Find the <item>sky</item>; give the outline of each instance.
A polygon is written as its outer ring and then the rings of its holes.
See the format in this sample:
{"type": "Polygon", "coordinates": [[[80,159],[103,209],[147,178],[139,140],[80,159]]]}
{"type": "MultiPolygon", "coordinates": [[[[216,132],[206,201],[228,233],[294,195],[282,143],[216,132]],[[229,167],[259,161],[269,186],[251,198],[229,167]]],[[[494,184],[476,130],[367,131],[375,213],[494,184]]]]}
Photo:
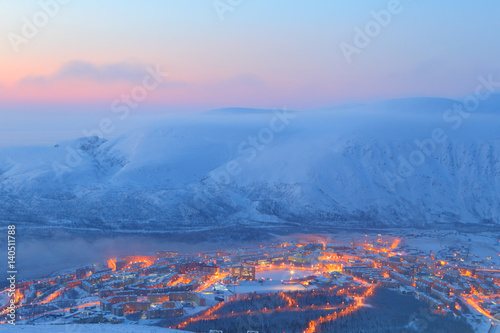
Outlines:
{"type": "Polygon", "coordinates": [[[393,98],[425,96],[456,98],[471,92],[477,84],[477,76],[500,75],[500,45],[498,41],[500,2],[492,0],[477,1],[389,0],[355,1],[325,0],[151,0],[147,1],[49,0],[27,1],[1,0],[0,8],[0,118],[20,120],[29,112],[42,117],[77,115],[82,116],[119,107],[129,95],[128,105],[159,113],[174,111],[188,112],[235,106],[242,107],[271,108],[286,106],[291,109],[306,110],[347,103],[369,102],[393,98]]]}

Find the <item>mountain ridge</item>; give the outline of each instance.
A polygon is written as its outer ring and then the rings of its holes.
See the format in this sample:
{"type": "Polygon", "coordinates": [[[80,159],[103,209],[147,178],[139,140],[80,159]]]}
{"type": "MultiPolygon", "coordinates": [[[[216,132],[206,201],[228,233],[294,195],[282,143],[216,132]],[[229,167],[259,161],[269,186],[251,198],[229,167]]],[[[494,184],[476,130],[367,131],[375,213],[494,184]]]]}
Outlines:
{"type": "MultiPolygon", "coordinates": [[[[0,208],[0,220],[21,221],[41,227],[91,228],[112,231],[162,232],[217,228],[242,225],[256,229],[292,225],[298,228],[325,225],[342,228],[391,227],[430,227],[440,224],[453,226],[457,224],[496,226],[500,224],[500,142],[497,131],[500,120],[491,112],[473,114],[457,129],[442,119],[445,109],[418,117],[413,116],[426,102],[420,99],[416,104],[386,103],[385,107],[369,105],[343,112],[295,112],[288,122],[280,123],[275,112],[239,117],[235,115],[213,114],[208,117],[187,115],[183,118],[138,129],[114,138],[89,137],[62,142],[54,147],[17,147],[0,149],[0,198],[4,204],[0,208]],[[433,141],[433,132],[439,128],[446,139],[441,142],[433,141]],[[409,162],[412,171],[402,173],[409,162]]],[[[437,108],[432,99],[428,108],[437,108]]]]}

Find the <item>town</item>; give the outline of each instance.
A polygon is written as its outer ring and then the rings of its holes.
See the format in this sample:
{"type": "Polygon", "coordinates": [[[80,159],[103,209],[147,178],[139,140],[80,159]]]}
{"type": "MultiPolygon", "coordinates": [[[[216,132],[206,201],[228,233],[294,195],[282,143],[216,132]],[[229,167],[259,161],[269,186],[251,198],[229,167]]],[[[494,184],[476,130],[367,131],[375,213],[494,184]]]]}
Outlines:
{"type": "MultiPolygon", "coordinates": [[[[470,253],[460,246],[448,246],[445,251],[431,253],[409,246],[401,236],[365,235],[356,241],[336,242],[334,238],[320,236],[304,241],[275,242],[250,248],[240,248],[209,252],[185,254],[172,250],[157,251],[155,255],[119,257],[77,269],[72,273],[34,281],[21,281],[16,284],[15,302],[17,309],[16,324],[82,324],[105,323],[114,324],[133,323],[166,327],[189,331],[234,332],[257,332],[271,321],[267,319],[305,311],[311,315],[299,328],[304,332],[318,332],[328,324],[358,311],[378,289],[390,289],[425,302],[433,315],[471,319],[480,316],[494,326],[500,323],[500,269],[491,263],[491,258],[481,258],[470,253]],[[247,320],[251,314],[259,320],[247,320]]],[[[9,288],[0,293],[3,299],[0,322],[7,323],[8,303],[6,298],[9,288]]],[[[275,327],[286,332],[287,327],[275,327]]]]}

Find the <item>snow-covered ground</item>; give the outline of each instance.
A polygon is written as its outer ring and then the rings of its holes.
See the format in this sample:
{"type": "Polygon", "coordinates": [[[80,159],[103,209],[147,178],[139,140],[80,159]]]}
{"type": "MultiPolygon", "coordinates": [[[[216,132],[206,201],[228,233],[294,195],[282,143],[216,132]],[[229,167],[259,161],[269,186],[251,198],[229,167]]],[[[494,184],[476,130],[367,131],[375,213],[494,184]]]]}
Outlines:
{"type": "Polygon", "coordinates": [[[491,267],[500,267],[500,232],[476,233],[461,233],[454,231],[417,231],[414,236],[409,236],[404,237],[404,244],[412,248],[416,248],[428,253],[432,251],[436,255],[442,250],[452,247],[456,247],[461,248],[470,253],[472,259],[482,260],[486,263],[491,263],[491,267]]]}
{"type": "Polygon", "coordinates": [[[251,293],[255,292],[260,293],[265,293],[285,291],[303,291],[307,289],[300,284],[289,284],[285,285],[278,281],[274,281],[270,282],[267,281],[262,285],[255,281],[247,281],[249,282],[242,281],[239,285],[229,288],[231,291],[235,291],[237,293],[251,293]]]}
{"type": "Polygon", "coordinates": [[[500,332],[496,330],[491,331],[490,330],[492,326],[491,321],[486,317],[478,313],[475,309],[471,309],[472,313],[466,314],[465,316],[468,322],[476,333],[496,333],[500,332]]]}
{"type": "MultiPolygon", "coordinates": [[[[301,284],[283,284],[282,281],[287,281],[291,278],[300,278],[309,276],[315,273],[312,271],[295,270],[293,274],[288,270],[268,270],[270,271],[257,272],[256,277],[258,279],[264,278],[266,280],[262,283],[255,281],[240,281],[239,285],[229,287],[230,290],[239,293],[250,293],[254,292],[261,293],[288,291],[303,291],[307,289],[301,284]]],[[[308,286],[308,290],[314,288],[314,286],[308,286]]]]}
{"type": "Polygon", "coordinates": [[[8,296],[8,293],[5,291],[0,293],[0,307],[1,307],[8,304],[9,300],[10,300],[8,296]]]}
{"type": "Polygon", "coordinates": [[[25,325],[11,325],[5,324],[0,326],[0,332],[3,333],[17,332],[24,333],[85,333],[89,332],[98,333],[170,333],[186,333],[189,331],[182,331],[156,327],[136,325],[130,325],[118,324],[114,325],[110,324],[96,324],[74,325],[35,325],[31,326],[25,325]]]}

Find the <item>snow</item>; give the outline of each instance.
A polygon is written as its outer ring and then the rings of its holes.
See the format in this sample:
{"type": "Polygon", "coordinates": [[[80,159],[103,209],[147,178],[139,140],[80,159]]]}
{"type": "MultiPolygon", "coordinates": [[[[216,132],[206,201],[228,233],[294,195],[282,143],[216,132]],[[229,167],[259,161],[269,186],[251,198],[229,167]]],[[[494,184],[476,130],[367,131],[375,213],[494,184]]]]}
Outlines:
{"type": "Polygon", "coordinates": [[[404,244],[412,248],[416,248],[428,253],[432,252],[436,254],[441,250],[444,250],[448,247],[460,247],[466,249],[474,259],[482,260],[486,263],[490,263],[491,266],[498,267],[500,264],[500,252],[499,233],[487,233],[465,234],[452,231],[434,231],[430,232],[419,232],[418,236],[408,236],[404,237],[404,244]]]}
{"type": "MultiPolygon", "coordinates": [[[[306,277],[315,274],[314,271],[300,270],[294,271],[293,275],[289,270],[271,270],[259,272],[256,273],[256,279],[259,280],[262,278],[266,279],[262,284],[257,281],[240,281],[238,286],[228,286],[228,288],[231,292],[240,293],[251,293],[255,292],[259,293],[263,293],[295,291],[303,291],[307,289],[300,283],[292,284],[283,284],[282,281],[288,281],[293,277],[294,279],[306,277]]],[[[308,289],[316,288],[313,286],[308,286],[308,289]]]]}
{"type": "Polygon", "coordinates": [[[201,115],[180,117],[141,128],[108,140],[85,138],[62,142],[56,147],[31,146],[0,149],[0,200],[7,204],[0,206],[0,220],[23,221],[28,225],[79,230],[103,229],[154,232],[218,227],[223,220],[227,226],[239,223],[257,227],[290,223],[362,228],[367,226],[432,227],[439,223],[453,228],[455,223],[474,226],[495,225],[500,221],[500,143],[498,136],[500,118],[496,112],[500,98],[491,98],[481,109],[462,121],[459,128],[453,129],[454,123],[443,121],[443,114],[456,102],[448,99],[407,99],[341,108],[331,111],[295,112],[282,129],[269,133],[276,115],[273,111],[230,109],[201,115]],[[432,138],[434,129],[441,129],[446,137],[445,142],[432,144],[429,154],[416,143],[432,138]],[[401,176],[402,163],[418,155],[426,158],[422,164],[412,167],[408,175],[401,176]],[[254,148],[250,139],[264,137],[254,148]]]}
{"type": "Polygon", "coordinates": [[[41,333],[81,333],[85,332],[106,333],[149,333],[188,333],[188,331],[183,331],[156,327],[136,325],[114,324],[95,324],[73,325],[13,325],[5,324],[0,326],[0,333],[6,332],[41,333]]]}
{"type": "Polygon", "coordinates": [[[4,307],[2,306],[7,305],[10,300],[10,299],[7,292],[5,291],[0,293],[0,307],[4,307]]]}

